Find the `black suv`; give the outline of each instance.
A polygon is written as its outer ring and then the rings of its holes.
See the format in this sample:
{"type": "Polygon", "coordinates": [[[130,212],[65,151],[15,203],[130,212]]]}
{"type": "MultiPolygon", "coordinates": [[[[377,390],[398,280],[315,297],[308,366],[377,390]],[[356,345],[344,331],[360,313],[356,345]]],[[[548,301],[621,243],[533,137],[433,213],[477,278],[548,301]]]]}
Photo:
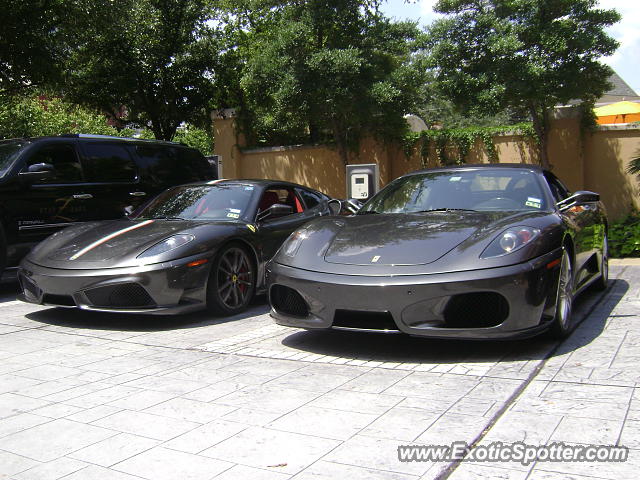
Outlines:
{"type": "Polygon", "coordinates": [[[178,143],[93,135],[75,135],[0,140],[0,272],[6,267],[15,266],[32,246],[59,229],[77,222],[120,218],[168,187],[188,182],[215,179],[214,170],[199,151],[178,143]]]}

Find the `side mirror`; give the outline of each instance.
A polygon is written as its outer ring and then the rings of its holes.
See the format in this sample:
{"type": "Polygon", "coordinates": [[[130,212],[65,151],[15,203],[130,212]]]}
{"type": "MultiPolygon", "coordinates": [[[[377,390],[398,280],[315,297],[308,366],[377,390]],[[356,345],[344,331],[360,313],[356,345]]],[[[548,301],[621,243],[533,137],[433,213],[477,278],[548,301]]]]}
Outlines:
{"type": "Polygon", "coordinates": [[[582,204],[589,203],[598,202],[600,199],[600,195],[597,193],[589,191],[577,191],[567,198],[556,204],[560,210],[565,210],[571,207],[582,204]]]}
{"type": "Polygon", "coordinates": [[[364,204],[360,201],[358,199],[352,198],[345,201],[345,209],[351,213],[355,213],[359,210],[361,209],[364,204]]]}
{"type": "Polygon", "coordinates": [[[36,172],[54,172],[55,169],[53,165],[48,163],[35,163],[37,164],[33,164],[28,167],[27,172],[33,173],[36,172]]]}
{"type": "Polygon", "coordinates": [[[332,199],[328,201],[328,207],[332,215],[339,215],[343,207],[343,205],[341,201],[337,199],[332,199]]]}
{"type": "Polygon", "coordinates": [[[293,207],[283,204],[273,204],[268,208],[258,214],[258,220],[262,221],[266,219],[270,219],[285,216],[293,213],[293,207]]]}
{"type": "Polygon", "coordinates": [[[37,163],[29,166],[26,171],[18,173],[20,178],[28,183],[32,183],[41,180],[47,179],[53,177],[55,173],[55,169],[53,165],[46,163],[37,163]]]}

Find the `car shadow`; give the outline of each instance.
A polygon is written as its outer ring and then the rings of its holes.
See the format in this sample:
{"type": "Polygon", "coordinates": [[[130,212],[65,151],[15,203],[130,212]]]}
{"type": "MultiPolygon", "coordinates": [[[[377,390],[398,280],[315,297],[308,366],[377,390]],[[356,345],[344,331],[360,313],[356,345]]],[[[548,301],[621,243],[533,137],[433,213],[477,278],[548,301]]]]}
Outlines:
{"type": "Polygon", "coordinates": [[[20,290],[16,275],[14,270],[7,270],[0,274],[0,307],[3,303],[16,300],[16,298],[20,290]]]}
{"type": "Polygon", "coordinates": [[[75,308],[54,307],[26,314],[25,317],[36,322],[58,326],[96,329],[97,330],[107,330],[148,332],[199,328],[219,324],[223,324],[265,314],[269,311],[265,295],[260,295],[255,298],[249,308],[240,314],[226,317],[213,315],[207,311],[202,311],[179,315],[162,315],[128,314],[82,310],[75,308]]]}
{"type": "Polygon", "coordinates": [[[527,339],[513,340],[492,340],[482,341],[434,339],[408,336],[403,334],[383,334],[326,330],[327,331],[300,331],[290,334],[281,341],[283,345],[303,352],[359,360],[407,363],[492,363],[505,360],[540,360],[558,352],[565,353],[582,347],[590,343],[599,336],[605,327],[608,316],[630,287],[625,280],[612,280],[608,289],[604,293],[590,289],[581,294],[574,302],[574,314],[582,321],[570,337],[562,341],[552,338],[545,334],[527,339]]]}

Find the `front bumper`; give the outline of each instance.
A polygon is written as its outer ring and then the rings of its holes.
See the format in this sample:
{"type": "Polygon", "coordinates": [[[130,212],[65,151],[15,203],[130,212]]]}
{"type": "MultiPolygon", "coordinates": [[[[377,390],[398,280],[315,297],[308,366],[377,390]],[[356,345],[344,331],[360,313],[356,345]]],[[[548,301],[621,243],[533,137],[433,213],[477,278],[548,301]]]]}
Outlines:
{"type": "Polygon", "coordinates": [[[559,267],[554,261],[562,256],[559,249],[525,263],[497,268],[447,273],[403,276],[363,276],[330,274],[299,269],[272,262],[268,267],[267,277],[272,316],[277,324],[308,329],[343,329],[398,333],[427,337],[471,339],[500,339],[532,336],[547,329],[554,315],[559,267]],[[274,288],[287,287],[298,293],[307,307],[296,312],[274,306],[274,288]],[[484,299],[497,300],[495,314],[497,321],[491,324],[492,307],[477,302],[477,308],[465,306],[464,299],[484,299]],[[367,326],[367,315],[371,315],[371,327],[367,326]],[[359,319],[353,323],[348,320],[350,315],[359,319]],[[451,311],[463,320],[451,318],[451,311]],[[379,321],[381,315],[386,315],[387,320],[379,321]],[[450,306],[456,301],[456,309],[450,306]]]}
{"type": "Polygon", "coordinates": [[[174,314],[200,310],[206,306],[206,287],[210,267],[209,262],[195,267],[187,267],[188,262],[203,258],[199,256],[186,258],[170,262],[135,267],[80,270],[50,268],[34,264],[24,259],[18,270],[18,278],[22,291],[19,299],[30,303],[63,307],[75,307],[86,310],[109,312],[146,314],[174,314]]]}

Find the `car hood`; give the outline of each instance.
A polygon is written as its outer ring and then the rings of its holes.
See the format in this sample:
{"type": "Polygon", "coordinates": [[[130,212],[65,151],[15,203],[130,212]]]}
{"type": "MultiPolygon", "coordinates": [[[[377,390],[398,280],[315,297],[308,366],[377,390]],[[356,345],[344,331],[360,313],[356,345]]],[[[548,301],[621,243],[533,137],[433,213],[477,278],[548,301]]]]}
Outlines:
{"type": "MultiPolygon", "coordinates": [[[[138,266],[144,263],[149,263],[149,259],[141,260],[136,257],[155,244],[172,235],[180,233],[195,234],[205,226],[210,230],[215,224],[184,220],[114,220],[116,221],[86,223],[63,230],[45,240],[33,250],[27,258],[32,263],[53,268],[76,269],[104,268],[138,266]]],[[[225,223],[221,222],[220,228],[225,229],[225,223]]]]}
{"type": "Polygon", "coordinates": [[[561,218],[554,211],[506,211],[500,212],[444,211],[406,214],[378,214],[316,219],[300,230],[302,241],[287,254],[287,247],[280,250],[275,259],[275,263],[311,271],[351,275],[375,275],[386,276],[449,272],[473,269],[490,268],[523,262],[556,248],[561,243],[563,227],[561,218]],[[504,230],[517,225],[538,228],[541,232],[540,237],[529,246],[509,255],[485,259],[480,257],[485,248],[504,230]]]}
{"type": "Polygon", "coordinates": [[[439,258],[484,227],[488,222],[488,215],[484,213],[468,212],[431,212],[414,214],[386,214],[354,216],[348,219],[336,235],[325,255],[325,261],[332,263],[359,265],[367,265],[373,263],[381,265],[417,265],[431,263],[439,258]]]}

